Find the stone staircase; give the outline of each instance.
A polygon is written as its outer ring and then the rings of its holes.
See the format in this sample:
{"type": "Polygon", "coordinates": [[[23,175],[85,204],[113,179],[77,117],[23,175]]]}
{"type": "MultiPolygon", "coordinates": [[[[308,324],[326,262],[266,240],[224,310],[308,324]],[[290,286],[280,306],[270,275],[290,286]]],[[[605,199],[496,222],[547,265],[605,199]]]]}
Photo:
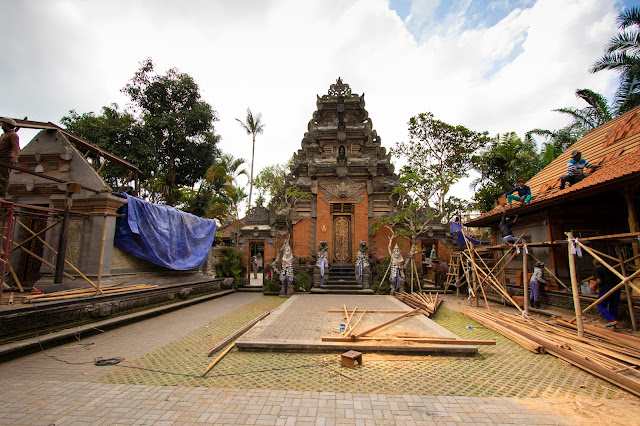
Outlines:
{"type": "Polygon", "coordinates": [[[374,294],[370,288],[366,288],[356,280],[355,273],[355,265],[332,265],[329,272],[325,276],[325,282],[320,288],[319,284],[320,280],[319,269],[316,269],[314,280],[315,284],[310,293],[329,294],[374,294]]]}

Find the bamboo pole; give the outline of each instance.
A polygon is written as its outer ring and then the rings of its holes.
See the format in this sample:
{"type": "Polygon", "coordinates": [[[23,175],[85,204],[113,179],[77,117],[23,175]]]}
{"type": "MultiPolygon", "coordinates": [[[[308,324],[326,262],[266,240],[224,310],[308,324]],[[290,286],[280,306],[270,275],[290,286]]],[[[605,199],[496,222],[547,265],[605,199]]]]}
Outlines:
{"type": "Polygon", "coordinates": [[[256,324],[270,314],[274,310],[272,309],[260,315],[256,318],[238,330],[218,344],[209,350],[208,356],[210,356],[214,353],[221,349],[221,348],[238,339],[245,334],[256,324]]]}
{"type": "Polygon", "coordinates": [[[605,261],[600,257],[590,248],[586,246],[579,241],[577,243],[586,251],[603,265],[617,276],[623,281],[626,280],[632,288],[636,291],[640,292],[640,288],[637,287],[631,280],[636,277],[640,273],[640,269],[630,276],[626,277],[621,274],[605,261]]]}
{"type": "Polygon", "coordinates": [[[103,263],[104,259],[105,243],[106,237],[107,217],[105,214],[103,221],[102,233],[101,238],[101,245],[99,261],[97,283],[98,291],[100,291],[102,272],[103,263]]]}
{"type": "Polygon", "coordinates": [[[8,267],[9,265],[9,271],[11,274],[13,278],[21,293],[24,293],[24,290],[11,264],[9,262],[8,267]]]}
{"type": "Polygon", "coordinates": [[[583,338],[584,334],[584,328],[578,288],[578,282],[576,266],[575,261],[575,256],[572,252],[572,246],[571,242],[574,238],[572,230],[566,234],[569,242],[568,246],[568,250],[570,273],[572,288],[573,300],[578,330],[578,336],[583,338]]]}
{"type": "MultiPolygon", "coordinates": [[[[633,332],[637,331],[636,323],[635,318],[633,306],[632,295],[630,286],[625,281],[625,289],[627,298],[627,302],[629,310],[632,327],[633,332]]],[[[620,264],[622,275],[627,276],[627,274],[621,248],[619,244],[617,247],[617,252],[620,264]]]]}
{"type": "Polygon", "coordinates": [[[527,250],[524,246],[522,251],[523,257],[523,264],[522,268],[523,276],[523,281],[524,311],[529,313],[530,302],[529,298],[529,294],[528,265],[528,257],[527,250]]]}
{"type": "Polygon", "coordinates": [[[212,363],[207,366],[201,375],[201,377],[204,377],[221,359],[229,352],[233,349],[235,345],[234,344],[230,344],[212,363]]]}
{"type": "MultiPolygon", "coordinates": [[[[482,285],[482,281],[480,281],[478,285],[479,288],[480,286],[485,303],[485,305],[489,311],[491,310],[485,293],[484,286],[482,285]]],[[[472,244],[468,241],[467,236],[466,236],[463,231],[463,235],[467,249],[471,252],[473,249],[473,252],[477,254],[472,244]]],[[[478,277],[477,272],[475,267],[474,270],[476,274],[476,278],[478,277]]],[[[475,299],[476,301],[476,306],[478,306],[477,296],[475,299]]],[[[475,289],[477,295],[477,286],[475,289]]],[[[480,255],[477,256],[481,259],[482,259],[480,255]]],[[[485,279],[489,276],[488,275],[484,277],[486,278],[485,279]]],[[[484,260],[481,261],[484,263],[484,260]]]]}

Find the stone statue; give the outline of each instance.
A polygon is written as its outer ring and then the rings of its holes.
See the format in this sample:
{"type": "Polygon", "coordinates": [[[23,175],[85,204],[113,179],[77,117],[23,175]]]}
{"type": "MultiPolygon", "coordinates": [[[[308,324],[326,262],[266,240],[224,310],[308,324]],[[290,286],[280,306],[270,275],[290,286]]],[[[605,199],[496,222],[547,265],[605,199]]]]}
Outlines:
{"type": "Polygon", "coordinates": [[[294,294],[293,284],[294,280],[293,262],[294,262],[292,251],[289,245],[288,239],[285,244],[282,256],[281,263],[280,276],[279,276],[282,287],[280,293],[281,296],[290,296],[294,294]]]}
{"type": "Polygon", "coordinates": [[[369,270],[369,258],[368,249],[366,241],[362,240],[359,245],[355,264],[356,270],[356,278],[360,283],[363,286],[366,280],[368,284],[369,270]]]}
{"type": "Polygon", "coordinates": [[[405,282],[404,273],[404,261],[403,257],[400,252],[398,245],[396,244],[394,249],[390,254],[391,258],[390,271],[390,281],[392,285],[392,294],[404,292],[404,280],[405,282]]]}
{"type": "Polygon", "coordinates": [[[345,149],[344,145],[340,145],[338,150],[337,163],[340,165],[347,165],[347,158],[345,149]]]}
{"type": "Polygon", "coordinates": [[[316,266],[320,268],[320,286],[322,287],[324,283],[325,272],[325,268],[329,269],[328,254],[328,243],[325,241],[321,241],[318,250],[316,266]]]}

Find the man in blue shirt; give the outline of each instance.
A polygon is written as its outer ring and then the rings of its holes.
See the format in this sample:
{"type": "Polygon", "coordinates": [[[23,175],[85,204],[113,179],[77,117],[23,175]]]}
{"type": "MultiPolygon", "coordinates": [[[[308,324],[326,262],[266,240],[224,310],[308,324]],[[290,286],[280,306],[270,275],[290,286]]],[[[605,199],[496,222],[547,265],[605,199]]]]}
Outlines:
{"type": "Polygon", "coordinates": [[[568,182],[572,185],[581,181],[584,177],[584,168],[591,168],[596,169],[600,166],[593,165],[585,159],[581,158],[581,151],[575,150],[571,152],[572,159],[568,161],[567,166],[567,173],[561,177],[561,184],[560,188],[562,191],[565,187],[565,184],[568,182]]]}
{"type": "Polygon", "coordinates": [[[520,178],[518,181],[518,185],[512,190],[506,193],[508,203],[511,204],[513,200],[520,201],[524,203],[528,203],[531,199],[531,192],[529,187],[524,184],[524,179],[520,178]],[[517,191],[518,195],[511,195],[517,191]]]}

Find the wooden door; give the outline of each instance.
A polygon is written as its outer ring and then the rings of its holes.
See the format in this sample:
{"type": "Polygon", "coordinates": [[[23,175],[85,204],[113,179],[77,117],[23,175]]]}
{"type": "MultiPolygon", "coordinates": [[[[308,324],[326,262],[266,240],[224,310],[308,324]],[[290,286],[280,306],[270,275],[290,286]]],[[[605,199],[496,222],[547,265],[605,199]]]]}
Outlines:
{"type": "Polygon", "coordinates": [[[351,251],[352,243],[351,216],[334,216],[333,223],[333,263],[342,264],[352,263],[352,255],[351,251]]]}

